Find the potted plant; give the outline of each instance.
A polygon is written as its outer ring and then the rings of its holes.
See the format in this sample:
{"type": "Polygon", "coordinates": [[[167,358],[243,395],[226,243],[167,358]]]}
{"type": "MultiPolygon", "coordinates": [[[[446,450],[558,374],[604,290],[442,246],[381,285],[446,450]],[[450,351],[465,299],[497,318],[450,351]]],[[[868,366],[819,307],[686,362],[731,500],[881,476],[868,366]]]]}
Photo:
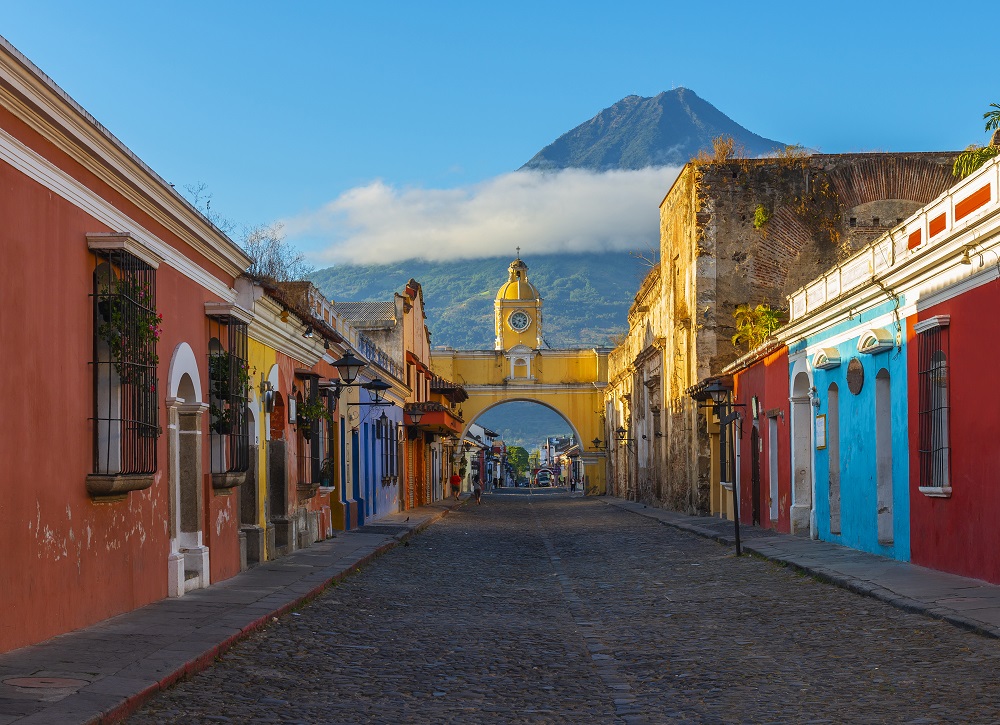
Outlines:
{"type": "Polygon", "coordinates": [[[333,457],[326,457],[322,462],[320,468],[321,482],[324,487],[328,487],[332,485],[335,462],[333,457]]]}
{"type": "Polygon", "coordinates": [[[311,440],[312,430],[314,424],[321,419],[325,419],[329,421],[331,417],[326,405],[318,398],[311,398],[297,405],[296,415],[298,428],[302,433],[306,441],[311,440]]]}
{"type": "Polygon", "coordinates": [[[241,359],[225,351],[218,351],[209,354],[209,375],[211,390],[210,403],[211,427],[214,432],[224,435],[231,433],[234,420],[233,405],[244,405],[251,381],[249,365],[241,359]]]}

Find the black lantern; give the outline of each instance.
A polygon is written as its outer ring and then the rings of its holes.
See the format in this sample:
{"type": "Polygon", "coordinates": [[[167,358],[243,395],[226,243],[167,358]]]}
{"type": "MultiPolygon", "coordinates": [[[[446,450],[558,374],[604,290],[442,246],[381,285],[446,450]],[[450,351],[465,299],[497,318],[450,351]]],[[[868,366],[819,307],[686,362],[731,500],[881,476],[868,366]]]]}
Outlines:
{"type": "Polygon", "coordinates": [[[414,425],[418,425],[424,414],[424,411],[419,408],[413,408],[405,412],[409,417],[412,424],[414,425]]]}
{"type": "Polygon", "coordinates": [[[378,377],[376,377],[371,381],[360,386],[369,391],[373,403],[381,403],[384,399],[384,393],[392,388],[392,385],[378,377]]]}
{"type": "Polygon", "coordinates": [[[721,405],[726,402],[731,388],[726,387],[719,379],[715,379],[706,385],[703,391],[709,394],[716,406],[721,405]]]}
{"type": "Polygon", "coordinates": [[[365,362],[348,352],[344,357],[334,363],[334,367],[336,367],[339,373],[340,379],[345,384],[349,385],[353,383],[357,377],[361,369],[366,366],[365,362]]]}

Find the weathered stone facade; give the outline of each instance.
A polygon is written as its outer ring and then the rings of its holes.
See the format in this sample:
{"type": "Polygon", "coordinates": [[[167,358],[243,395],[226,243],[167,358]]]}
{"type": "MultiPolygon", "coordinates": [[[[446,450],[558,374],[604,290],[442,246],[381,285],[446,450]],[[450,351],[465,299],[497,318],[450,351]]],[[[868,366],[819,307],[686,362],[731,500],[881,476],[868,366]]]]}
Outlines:
{"type": "Polygon", "coordinates": [[[684,511],[711,512],[711,453],[703,414],[685,391],[698,381],[718,371],[741,354],[730,340],[735,332],[733,310],[744,303],[783,307],[785,296],[887,230],[947,189],[954,181],[951,172],[954,153],[917,153],[913,154],[845,154],[687,164],[660,205],[660,264],[655,283],[651,274],[643,285],[630,312],[630,330],[626,340],[611,354],[606,412],[608,434],[620,425],[637,433],[628,457],[621,451],[610,457],[609,479],[626,495],[684,511]],[[654,422],[663,437],[649,436],[654,422]],[[642,405],[636,403],[641,383],[642,405]]]}

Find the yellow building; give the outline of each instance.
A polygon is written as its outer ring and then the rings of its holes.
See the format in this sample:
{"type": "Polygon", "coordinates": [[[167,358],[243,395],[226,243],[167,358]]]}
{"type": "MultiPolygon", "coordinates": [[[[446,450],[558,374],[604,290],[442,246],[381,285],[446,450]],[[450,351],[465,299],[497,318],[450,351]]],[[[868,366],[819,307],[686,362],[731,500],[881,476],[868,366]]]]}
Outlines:
{"type": "Polygon", "coordinates": [[[592,494],[604,493],[606,489],[605,458],[602,441],[596,446],[591,442],[604,436],[603,393],[608,377],[608,349],[550,349],[543,340],[542,309],[543,301],[537,288],[528,281],[528,266],[518,257],[509,265],[508,278],[500,287],[495,300],[495,350],[434,350],[431,357],[431,366],[436,374],[463,386],[470,398],[462,405],[466,429],[484,412],[503,403],[513,401],[530,401],[545,405],[559,414],[571,428],[576,441],[581,445],[585,492],[592,494]]]}

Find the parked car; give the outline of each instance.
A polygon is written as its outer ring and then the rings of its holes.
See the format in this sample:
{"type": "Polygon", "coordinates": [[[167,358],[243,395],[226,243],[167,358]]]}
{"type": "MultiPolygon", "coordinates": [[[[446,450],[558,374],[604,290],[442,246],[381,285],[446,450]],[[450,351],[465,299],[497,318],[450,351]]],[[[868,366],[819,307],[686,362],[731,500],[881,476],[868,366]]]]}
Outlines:
{"type": "Polygon", "coordinates": [[[553,476],[551,472],[547,470],[539,470],[535,476],[535,485],[539,487],[550,487],[553,482],[553,476]]]}

